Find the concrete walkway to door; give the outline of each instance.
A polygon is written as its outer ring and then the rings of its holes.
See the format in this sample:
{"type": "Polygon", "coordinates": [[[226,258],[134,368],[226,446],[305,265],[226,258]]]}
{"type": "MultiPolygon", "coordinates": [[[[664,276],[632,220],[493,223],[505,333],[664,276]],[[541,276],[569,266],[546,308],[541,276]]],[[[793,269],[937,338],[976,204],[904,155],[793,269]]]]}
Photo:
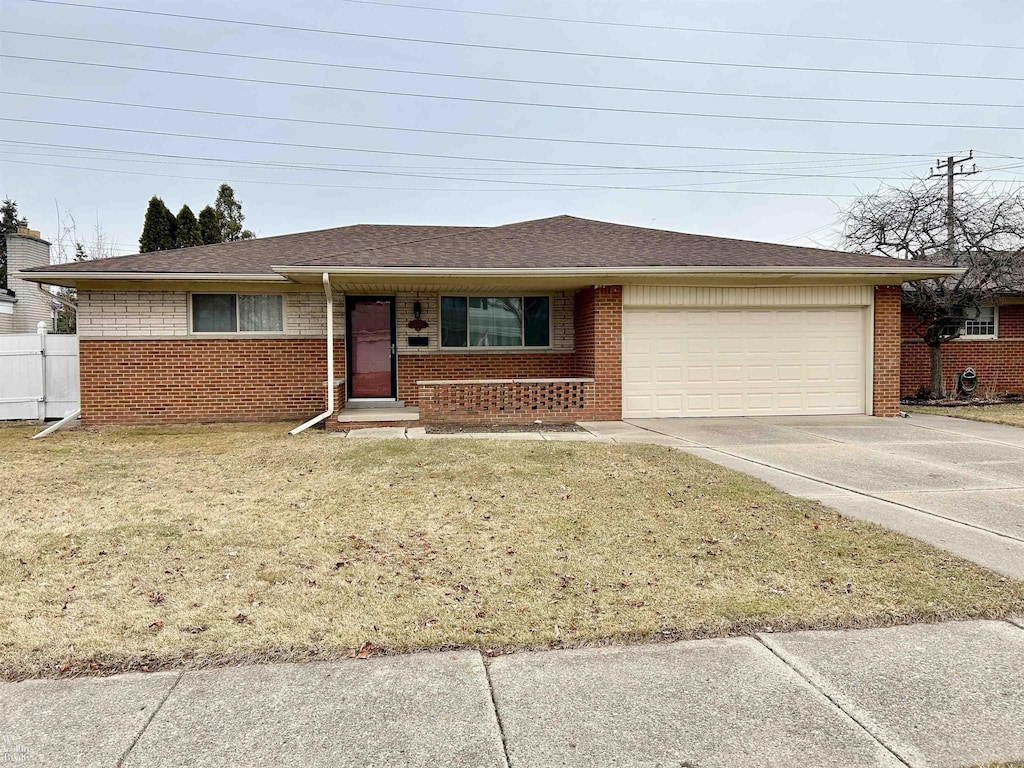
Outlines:
{"type": "Polygon", "coordinates": [[[591,432],[616,441],[667,445],[757,477],[790,494],[819,501],[847,515],[872,521],[912,536],[1014,578],[1024,579],[1024,429],[931,415],[914,415],[906,419],[884,419],[862,416],[749,417],[745,418],[647,419],[582,424],[591,432]]]}

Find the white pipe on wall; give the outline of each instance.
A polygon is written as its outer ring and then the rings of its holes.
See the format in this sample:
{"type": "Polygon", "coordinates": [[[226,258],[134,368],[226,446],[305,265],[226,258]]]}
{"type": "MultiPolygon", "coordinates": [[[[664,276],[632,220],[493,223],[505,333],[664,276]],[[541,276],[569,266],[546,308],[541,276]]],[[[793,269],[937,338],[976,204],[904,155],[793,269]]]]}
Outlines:
{"type": "Polygon", "coordinates": [[[295,435],[325,420],[333,414],[335,407],[334,354],[334,330],[333,299],[329,276],[327,272],[323,272],[322,277],[326,299],[326,315],[327,371],[326,382],[328,389],[328,403],[326,411],[293,429],[288,434],[295,435]]]}

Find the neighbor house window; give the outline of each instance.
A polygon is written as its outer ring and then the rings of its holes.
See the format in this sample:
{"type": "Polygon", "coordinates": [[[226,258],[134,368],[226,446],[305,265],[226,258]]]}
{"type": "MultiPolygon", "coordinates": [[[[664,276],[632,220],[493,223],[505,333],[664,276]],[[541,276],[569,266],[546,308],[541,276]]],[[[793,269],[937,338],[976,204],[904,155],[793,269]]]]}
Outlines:
{"type": "Polygon", "coordinates": [[[550,298],[546,296],[490,297],[459,296],[442,296],[440,304],[441,316],[441,347],[550,347],[550,298]]]}
{"type": "MultiPolygon", "coordinates": [[[[996,338],[997,310],[995,306],[986,306],[976,310],[968,311],[965,320],[959,327],[960,338],[996,338]]],[[[952,332],[953,328],[947,329],[952,332]]]]}
{"type": "Polygon", "coordinates": [[[280,332],[284,330],[283,319],[283,295],[232,294],[192,294],[192,330],[196,333],[229,333],[280,332]]]}

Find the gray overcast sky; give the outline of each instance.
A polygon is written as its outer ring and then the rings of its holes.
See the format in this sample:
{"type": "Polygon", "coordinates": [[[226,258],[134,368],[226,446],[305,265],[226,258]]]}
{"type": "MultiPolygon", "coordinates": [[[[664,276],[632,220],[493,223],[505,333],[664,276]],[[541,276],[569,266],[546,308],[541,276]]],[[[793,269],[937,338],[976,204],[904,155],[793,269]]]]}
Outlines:
{"type": "MultiPolygon", "coordinates": [[[[53,238],[57,228],[55,204],[72,212],[87,241],[97,220],[123,253],[136,252],[147,200],[158,194],[175,213],[186,202],[197,212],[213,199],[219,181],[230,181],[243,203],[248,225],[261,236],[359,223],[496,224],[563,213],[690,232],[803,244],[834,242],[830,226],[849,195],[878,188],[877,176],[895,180],[926,173],[936,156],[974,148],[981,168],[1022,165],[979,175],[964,183],[1024,180],[1024,131],[803,123],[624,113],[482,103],[239,82],[0,57],[2,91],[379,126],[616,142],[923,155],[899,158],[847,157],[579,144],[406,132],[199,114],[4,95],[1,117],[329,147],[313,149],[0,121],[0,194],[15,198],[32,226],[53,238]],[[544,188],[509,181],[603,186],[680,186],[690,191],[544,188]],[[835,174],[860,178],[784,178],[694,172],[736,170],[737,163],[762,173],[835,174]],[[495,159],[649,169],[634,171],[500,163],[495,159]],[[314,170],[224,164],[227,160],[316,165],[314,170]],[[723,194],[695,190],[813,193],[821,197],[723,194]],[[31,145],[19,142],[136,151],[141,156],[31,145]],[[381,172],[448,176],[456,180],[385,175],[381,172]],[[408,157],[390,151],[449,157],[408,157]],[[688,172],[649,171],[683,166],[688,172]]],[[[730,93],[1024,105],[1024,82],[789,71],[549,55],[310,33],[9,0],[0,0],[3,29],[339,64],[516,79],[730,93]]],[[[631,56],[790,66],[1024,77],[1024,50],[794,39],[558,23],[321,0],[302,3],[92,0],[114,6],[378,35],[631,56]]],[[[3,33],[2,54],[362,89],[624,109],[848,120],[1024,127],[1024,109],[897,104],[861,104],[673,94],[480,81],[250,60],[3,33]]],[[[809,1],[770,2],[653,0],[634,2],[539,0],[406,0],[407,4],[667,26],[1024,46],[1024,5],[1013,0],[980,2],[809,1]]]]}

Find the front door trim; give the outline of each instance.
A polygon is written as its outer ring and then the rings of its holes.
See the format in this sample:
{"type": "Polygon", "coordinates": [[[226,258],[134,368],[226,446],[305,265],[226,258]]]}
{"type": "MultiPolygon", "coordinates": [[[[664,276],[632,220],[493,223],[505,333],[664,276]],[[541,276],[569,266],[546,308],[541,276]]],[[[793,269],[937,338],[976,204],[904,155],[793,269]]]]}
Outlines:
{"type": "Polygon", "coordinates": [[[386,296],[354,295],[345,294],[345,340],[346,372],[351,371],[353,344],[351,334],[352,325],[351,320],[351,313],[354,302],[362,300],[371,301],[388,301],[390,308],[391,352],[391,394],[389,398],[352,398],[352,376],[346,374],[346,400],[382,400],[397,400],[397,341],[396,318],[396,296],[386,296]]]}

